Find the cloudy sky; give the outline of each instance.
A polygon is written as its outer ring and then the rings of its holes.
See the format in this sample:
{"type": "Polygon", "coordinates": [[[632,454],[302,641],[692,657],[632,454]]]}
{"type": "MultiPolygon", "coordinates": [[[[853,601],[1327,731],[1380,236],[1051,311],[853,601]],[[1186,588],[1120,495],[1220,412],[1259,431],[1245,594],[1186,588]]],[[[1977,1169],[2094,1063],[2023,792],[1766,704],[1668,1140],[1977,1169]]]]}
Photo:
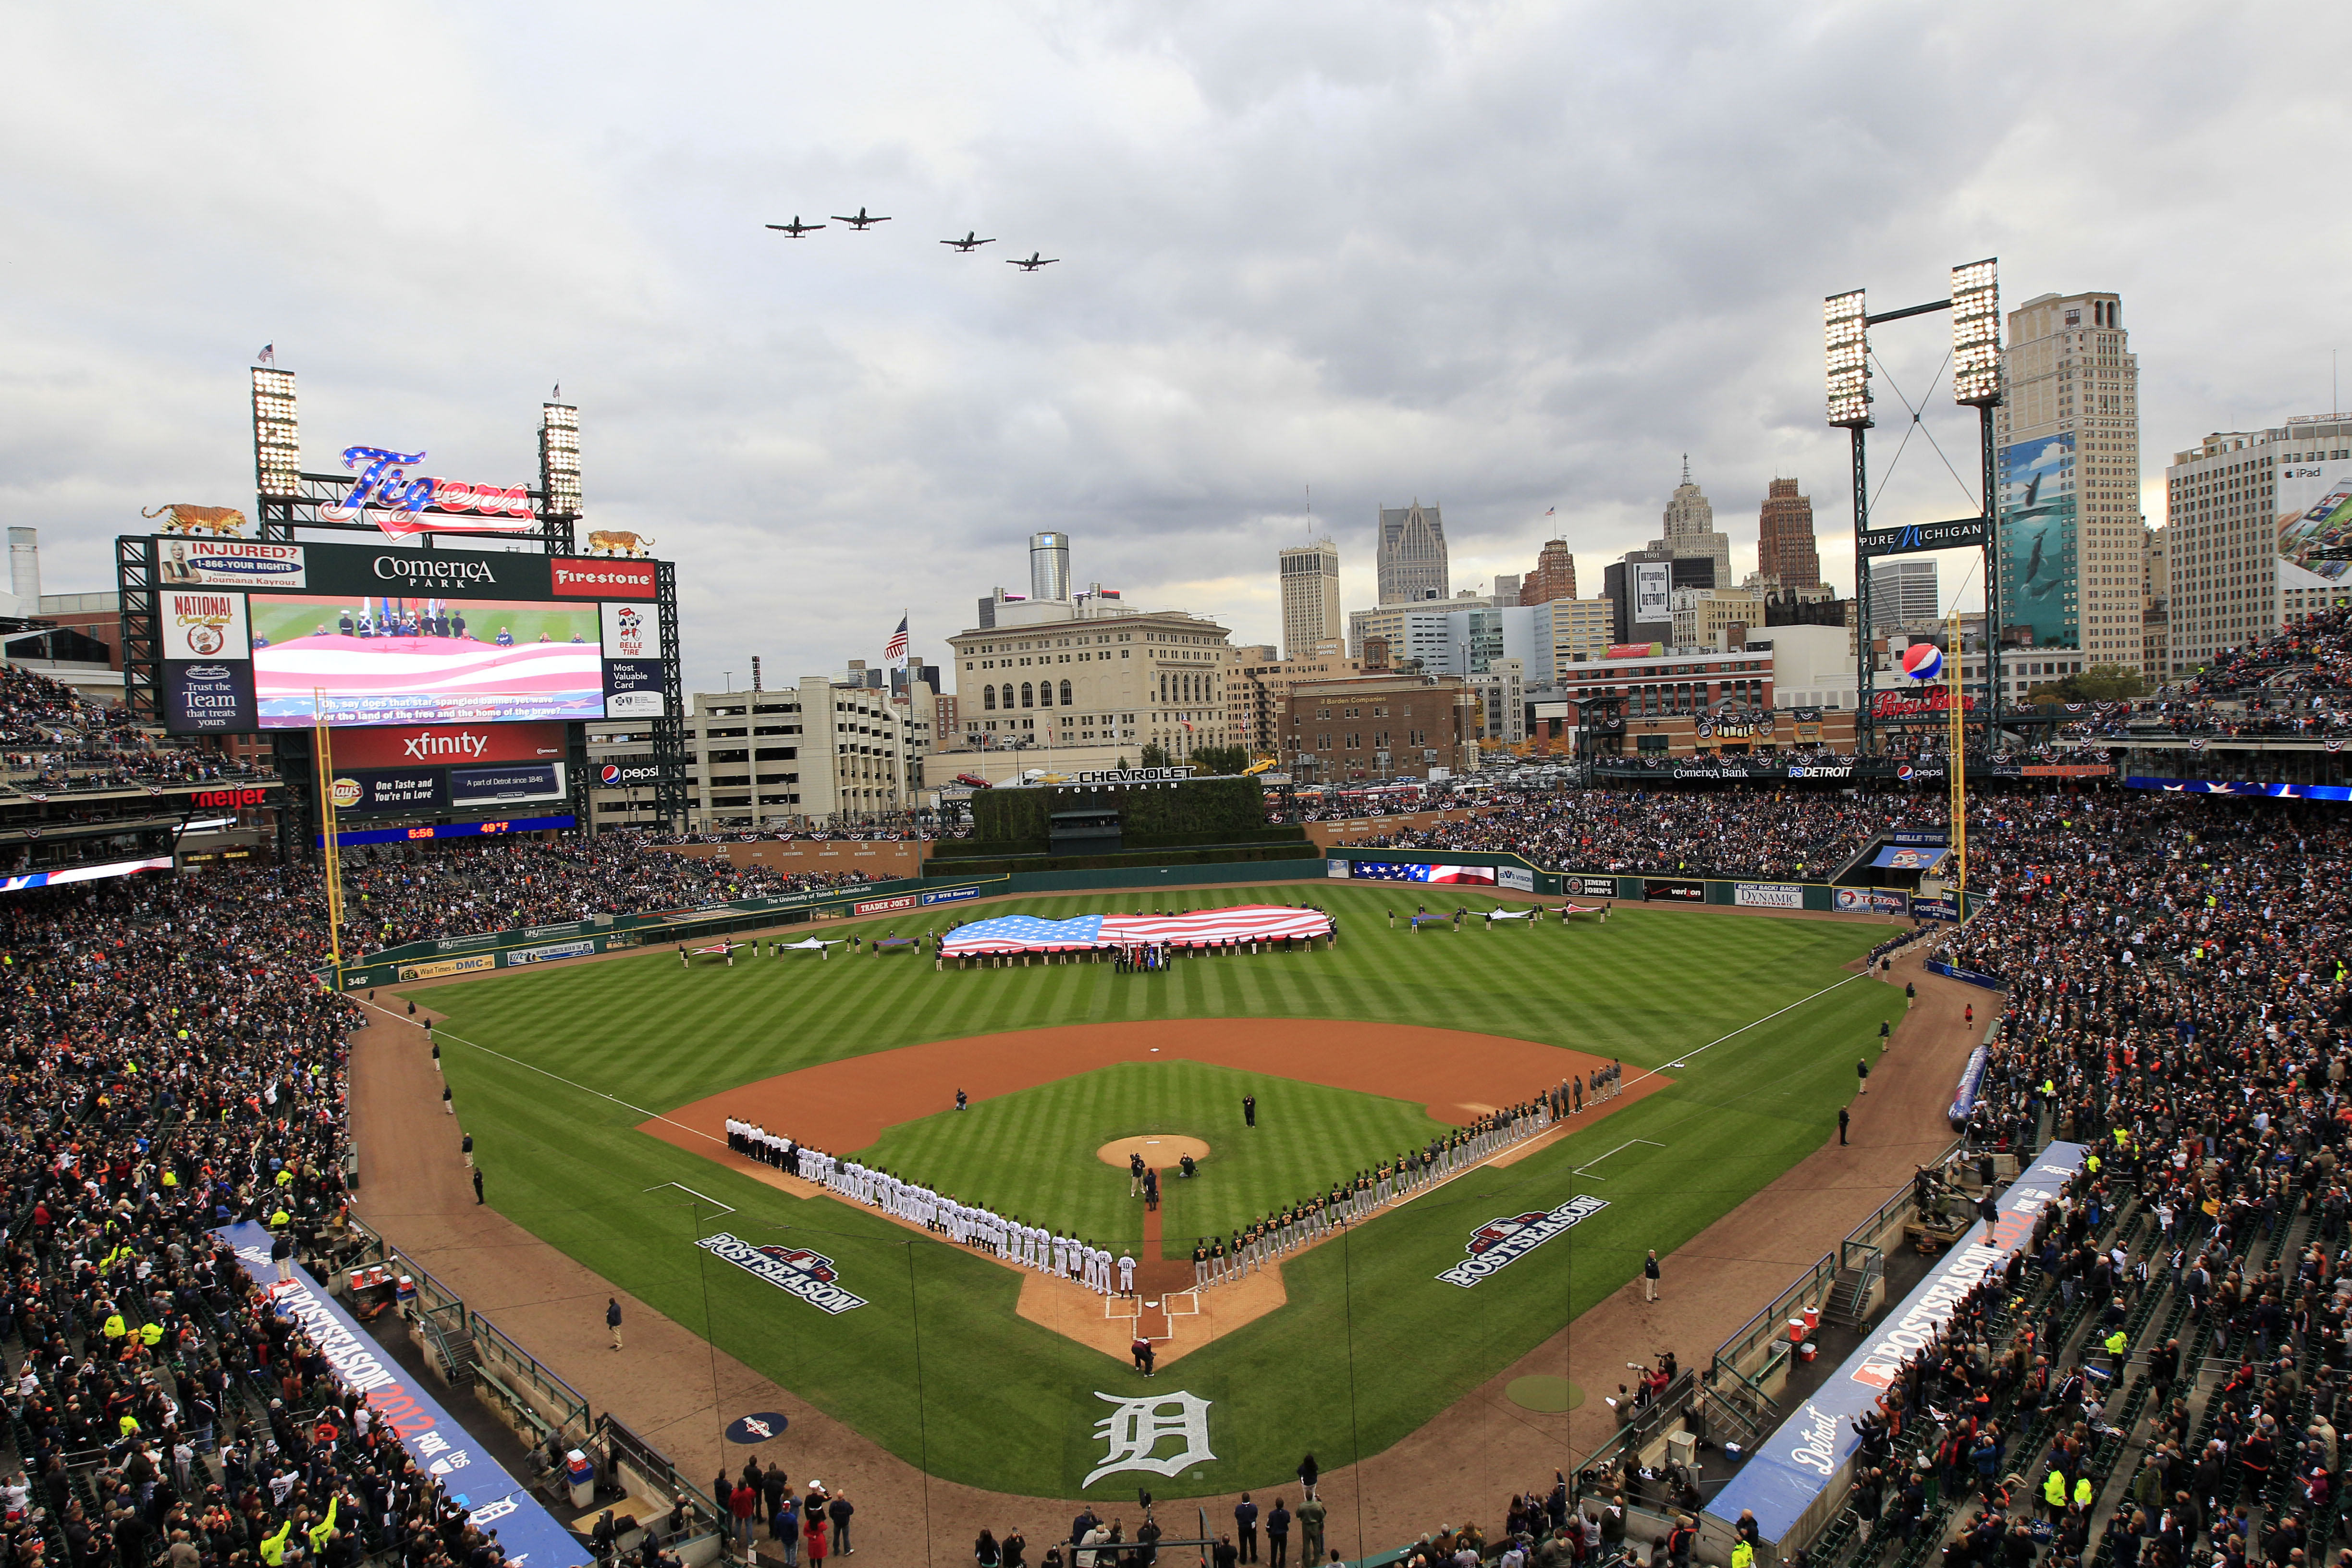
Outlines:
{"type": "MultiPolygon", "coordinates": [[[[1851,583],[1843,437],[1821,425],[1820,298],[1858,285],[1879,309],[1943,297],[1949,264],[1998,254],[2008,303],[2044,291],[2119,290],[2142,372],[2143,474],[2158,521],[2162,463],[2197,436],[2326,409],[2332,349],[2352,348],[2351,223],[2328,175],[2352,134],[2336,66],[2352,48],[2352,9],[2298,5],[1282,4],[440,5],[0,5],[12,89],[0,106],[0,512],[41,531],[49,592],[110,588],[110,540],[163,501],[252,505],[246,366],[264,342],[299,376],[307,468],[355,443],[427,448],[425,470],[482,482],[535,479],[534,426],[552,383],[580,405],[590,526],[638,531],[680,563],[689,686],[825,671],[879,651],[903,608],[931,658],[991,586],[1024,584],[1028,531],[1069,531],[1076,574],[1276,640],[1275,549],[1324,531],[1340,543],[1349,606],[1370,603],[1374,509],[1415,498],[1444,503],[1457,588],[1526,568],[1551,531],[1570,539],[1590,594],[1604,562],[1652,535],[1685,451],[1746,570],[1766,480],[1795,474],[1816,500],[1825,567],[1851,583]],[[894,221],[790,242],[761,226],[863,206],[894,221]],[[971,229],[1000,243],[963,257],[936,243],[971,229]],[[1036,248],[1061,263],[1028,276],[1002,259],[1036,248]]],[[[1932,410],[1874,505],[1885,523],[1973,509],[1927,439],[1972,476],[1972,432],[1939,381],[1945,326],[1881,333],[1880,455],[1904,437],[1895,388],[1932,410]]]]}

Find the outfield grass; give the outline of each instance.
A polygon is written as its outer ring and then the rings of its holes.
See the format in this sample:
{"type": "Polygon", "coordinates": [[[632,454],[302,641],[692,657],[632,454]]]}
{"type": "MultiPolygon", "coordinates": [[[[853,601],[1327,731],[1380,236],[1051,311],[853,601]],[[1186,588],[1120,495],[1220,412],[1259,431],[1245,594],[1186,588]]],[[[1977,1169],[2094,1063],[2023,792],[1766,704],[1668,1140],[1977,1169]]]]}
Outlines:
{"type": "MultiPolygon", "coordinates": [[[[1631,1277],[1647,1247],[1667,1253],[1821,1144],[1853,1088],[1853,1063],[1904,1005],[1897,991],[1842,972],[1885,931],[1879,925],[1620,909],[1609,922],[1391,932],[1381,916],[1423,889],[1299,886],[1153,891],[1155,909],[1316,899],[1343,921],[1337,950],[1179,963],[1152,976],[1082,964],[940,973],[908,960],[768,961],[681,971],[672,953],[507,973],[426,993],[446,1012],[444,1064],[499,1208],[541,1237],[908,1459],[945,1478],[997,1489],[1067,1498],[1101,1457],[1099,1397],[1186,1390],[1210,1400],[1214,1458],[1176,1479],[1109,1475],[1088,1495],[1128,1496],[1139,1478],[1170,1498],[1273,1484],[1310,1447],[1330,1467],[1382,1450],[1631,1277]],[[1119,1363],[1016,1318],[1017,1274],[826,1198],[799,1200],[635,1131],[645,1116],[788,1070],[908,1044],[1033,1026],[1179,1017],[1349,1017],[1487,1032],[1620,1057],[1633,1069],[1686,1059],[1671,1086],[1507,1168],[1467,1176],[1286,1266],[1289,1306],[1190,1355],[1148,1384],[1119,1363]],[[713,1230],[822,1251],[867,1307],[828,1317],[693,1245],[713,1230]],[[1611,1206],[1471,1290],[1438,1281],[1476,1226],[1496,1216],[1552,1207],[1582,1191],[1611,1206]],[[1688,1053],[1782,1008],[1791,1008],[1699,1055],[1688,1053]],[[691,1186],[737,1211],[722,1215],[667,1182],[691,1186]],[[1607,1152],[1601,1182],[1571,1173],[1607,1152]]],[[[1125,1108],[1087,1098],[1123,1080],[1106,1073],[902,1126],[885,1138],[908,1173],[951,1187],[954,1161],[1032,1175],[1042,1204],[1127,1120],[1192,1113],[1140,1097],[1125,1108]]],[[[1349,1166],[1394,1150],[1388,1101],[1346,1094],[1326,1114],[1358,1121],[1349,1166]]],[[[1134,907],[1132,894],[1014,900],[985,910],[1059,916],[1134,907]]],[[[873,921],[907,935],[950,917],[934,910],[873,921]]],[[[1246,1179],[1273,1192],[1302,1173],[1269,1166],[1246,1179]]],[[[1687,1363],[1712,1347],[1677,1346],[1687,1363]]]]}
{"type": "Polygon", "coordinates": [[[1141,1237],[1142,1205],[1129,1195],[1129,1174],[1100,1161],[1096,1151],[1114,1140],[1139,1134],[1175,1133],[1200,1138],[1212,1149],[1193,1181],[1170,1180],[1163,1188],[1163,1251],[1167,1257],[1189,1252],[1195,1237],[1223,1236],[1450,1130],[1418,1104],[1181,1059],[1152,1063],[1124,1063],[906,1123],[889,1131],[860,1159],[892,1172],[917,1173],[935,1189],[1118,1250],[1141,1237]],[[1257,1094],[1272,1115],[1276,1086],[1279,1090],[1280,1128],[1245,1128],[1241,1100],[1257,1094]]]}

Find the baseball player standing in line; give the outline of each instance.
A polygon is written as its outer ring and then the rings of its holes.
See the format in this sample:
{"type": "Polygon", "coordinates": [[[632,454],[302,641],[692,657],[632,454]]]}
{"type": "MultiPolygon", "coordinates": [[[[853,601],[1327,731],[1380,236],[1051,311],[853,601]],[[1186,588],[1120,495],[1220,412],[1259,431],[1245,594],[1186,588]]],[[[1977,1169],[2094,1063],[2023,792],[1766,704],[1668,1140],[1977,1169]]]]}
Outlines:
{"type": "Polygon", "coordinates": [[[1134,1275],[1136,1261],[1129,1252],[1123,1250],[1118,1260],[1118,1289],[1121,1295],[1131,1296],[1135,1294],[1134,1275]]]}

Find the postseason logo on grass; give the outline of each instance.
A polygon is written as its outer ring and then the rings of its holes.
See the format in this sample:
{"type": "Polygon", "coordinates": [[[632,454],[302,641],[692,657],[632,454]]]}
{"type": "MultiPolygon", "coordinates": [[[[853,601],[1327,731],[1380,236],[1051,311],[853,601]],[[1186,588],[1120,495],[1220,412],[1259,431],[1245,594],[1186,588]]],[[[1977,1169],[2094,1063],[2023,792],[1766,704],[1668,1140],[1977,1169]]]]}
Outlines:
{"type": "Polygon", "coordinates": [[[836,1315],[868,1303],[838,1286],[833,1260],[808,1249],[751,1244],[722,1232],[698,1240],[700,1247],[827,1313],[836,1315]]]}
{"type": "Polygon", "coordinates": [[[1474,1232],[1465,1249],[1472,1256],[1434,1277],[1438,1279],[1467,1289],[1579,1224],[1582,1219],[1608,1206],[1607,1201],[1588,1194],[1578,1196],[1548,1212],[1538,1211],[1492,1220],[1474,1232]]]}

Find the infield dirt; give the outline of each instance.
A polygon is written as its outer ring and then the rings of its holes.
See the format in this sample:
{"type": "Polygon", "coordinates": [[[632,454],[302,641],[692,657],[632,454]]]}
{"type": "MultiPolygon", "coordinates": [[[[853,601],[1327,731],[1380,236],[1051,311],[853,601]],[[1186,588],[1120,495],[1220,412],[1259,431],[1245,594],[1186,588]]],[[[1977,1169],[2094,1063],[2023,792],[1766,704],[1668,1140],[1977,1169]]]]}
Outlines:
{"type": "MultiPolygon", "coordinates": [[[[797,1483],[816,1473],[857,1501],[860,1553],[886,1568],[966,1550],[981,1528],[1024,1530],[1035,1554],[1066,1533],[1076,1503],[995,1493],[932,1479],[506,1219],[474,1202],[458,1144],[460,1126],[439,1110],[439,1084],[417,1024],[379,1008],[374,1025],[353,1033],[350,1093],[364,1183],[357,1195],[358,1213],[518,1342],[561,1372],[599,1412],[609,1411],[698,1477],[753,1457],[782,1462],[797,1483]],[[749,1410],[781,1410],[792,1418],[788,1439],[751,1450],[723,1441],[726,1422],[749,1410]],[[609,1353],[601,1309],[616,1293],[629,1312],[629,1350],[609,1353]]],[[[1566,1373],[1587,1389],[1612,1387],[1626,1363],[1672,1345],[1688,1366],[1706,1354],[1950,1141],[1943,1114],[1958,1071],[1983,1028],[1963,1025],[1963,1005],[1986,999],[1975,987],[1922,973],[1916,950],[1879,979],[1918,985],[1918,998],[1872,1074],[1873,1093],[1855,1102],[1850,1147],[1826,1124],[1822,1147],[1665,1259],[1661,1300],[1647,1304],[1632,1283],[1403,1439],[1358,1466],[1324,1470],[1320,1491],[1330,1510],[1329,1541],[1352,1558],[1391,1548],[1444,1523],[1476,1520],[1493,1533],[1509,1491],[1540,1486],[1610,1437],[1614,1417],[1599,1397],[1567,1415],[1536,1414],[1509,1402],[1505,1391],[1517,1376],[1566,1373]]],[[[1234,1497],[1201,1499],[1213,1527],[1230,1519],[1234,1497]]]]}

